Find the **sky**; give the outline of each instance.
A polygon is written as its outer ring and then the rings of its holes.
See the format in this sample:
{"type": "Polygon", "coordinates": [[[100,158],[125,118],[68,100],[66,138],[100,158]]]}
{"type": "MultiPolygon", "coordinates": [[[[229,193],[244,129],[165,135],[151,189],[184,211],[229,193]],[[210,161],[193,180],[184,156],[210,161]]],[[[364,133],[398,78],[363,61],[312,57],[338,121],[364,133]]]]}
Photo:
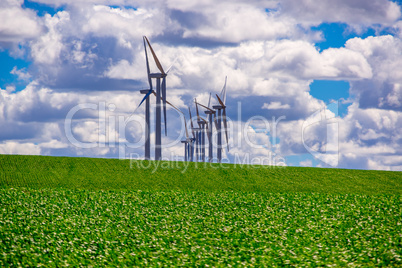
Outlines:
{"type": "MultiPolygon", "coordinates": [[[[224,162],[402,171],[402,30],[401,1],[374,0],[370,1],[353,0],[323,1],[297,0],[198,1],[170,0],[133,1],[125,0],[32,0],[1,0],[0,6],[0,153],[63,156],[122,158],[144,158],[144,107],[137,108],[143,96],[138,90],[149,89],[142,36],[148,37],[165,70],[171,66],[167,79],[167,98],[188,117],[187,106],[195,115],[194,98],[206,106],[210,93],[219,95],[227,75],[227,108],[230,150],[223,150],[224,162]]],[[[164,160],[183,160],[184,151],[180,140],[184,139],[183,117],[170,107],[167,116],[168,134],[162,138],[164,160]]],[[[154,124],[151,128],[152,147],[154,143],[154,124]]],[[[151,71],[157,70],[151,58],[151,71]]]]}

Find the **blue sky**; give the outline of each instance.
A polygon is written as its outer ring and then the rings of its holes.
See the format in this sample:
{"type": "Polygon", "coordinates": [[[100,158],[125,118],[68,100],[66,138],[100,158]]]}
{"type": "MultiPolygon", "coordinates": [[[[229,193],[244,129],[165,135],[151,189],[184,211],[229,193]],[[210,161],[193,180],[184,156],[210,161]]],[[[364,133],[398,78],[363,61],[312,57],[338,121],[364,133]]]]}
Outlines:
{"type": "MultiPolygon", "coordinates": [[[[118,117],[143,116],[143,108],[134,111],[141,99],[138,90],[148,88],[142,42],[142,35],[148,36],[165,69],[174,64],[167,81],[169,100],[183,111],[190,105],[195,113],[192,101],[195,97],[202,103],[208,102],[209,92],[219,93],[223,85],[224,77],[228,75],[228,114],[231,129],[230,150],[223,153],[232,164],[239,159],[264,159],[272,155],[283,157],[287,165],[368,169],[402,170],[402,70],[402,26],[400,1],[373,0],[367,3],[351,1],[321,1],[312,6],[309,1],[283,0],[261,1],[223,1],[219,3],[174,0],[156,1],[152,5],[147,1],[93,0],[82,3],[66,0],[7,1],[0,3],[0,120],[4,128],[0,133],[0,153],[101,157],[144,156],[143,147],[134,143],[144,135],[140,123],[131,122],[119,129],[118,117]],[[81,141],[77,146],[66,133],[66,119],[73,108],[90,102],[99,108],[76,113],[71,125],[74,140],[81,141]],[[133,143],[122,152],[117,148],[118,141],[133,143]],[[261,129],[262,118],[272,123],[263,131],[255,131],[261,129]],[[329,138],[336,132],[336,145],[329,138]],[[110,105],[117,108],[98,111],[110,105]],[[79,144],[93,144],[83,149],[79,144]]],[[[174,109],[168,109],[169,135],[163,139],[165,158],[170,159],[183,154],[182,144],[173,142],[182,138],[182,121],[174,109]]]]}
{"type": "Polygon", "coordinates": [[[19,58],[13,58],[13,57],[9,55],[8,51],[4,51],[0,52],[0,62],[2,63],[0,66],[1,78],[0,79],[1,84],[1,88],[12,85],[19,88],[19,90],[21,90],[26,87],[24,86],[27,84],[20,81],[18,81],[17,76],[12,74],[11,72],[15,66],[19,69],[27,68],[29,66],[29,62],[26,60],[19,58]]]}

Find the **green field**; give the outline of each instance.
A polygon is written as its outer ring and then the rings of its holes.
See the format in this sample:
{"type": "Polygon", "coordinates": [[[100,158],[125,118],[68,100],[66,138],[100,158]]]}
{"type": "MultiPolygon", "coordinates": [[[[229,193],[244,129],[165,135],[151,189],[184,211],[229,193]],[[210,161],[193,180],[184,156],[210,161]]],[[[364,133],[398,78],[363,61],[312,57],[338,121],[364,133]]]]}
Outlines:
{"type": "Polygon", "coordinates": [[[22,267],[45,266],[129,266],[256,266],[279,267],[287,265],[301,267],[322,266],[353,267],[402,266],[402,172],[369,171],[289,167],[279,168],[256,166],[216,165],[187,163],[140,161],[134,162],[110,159],[103,159],[0,155],[0,266],[22,267]]]}

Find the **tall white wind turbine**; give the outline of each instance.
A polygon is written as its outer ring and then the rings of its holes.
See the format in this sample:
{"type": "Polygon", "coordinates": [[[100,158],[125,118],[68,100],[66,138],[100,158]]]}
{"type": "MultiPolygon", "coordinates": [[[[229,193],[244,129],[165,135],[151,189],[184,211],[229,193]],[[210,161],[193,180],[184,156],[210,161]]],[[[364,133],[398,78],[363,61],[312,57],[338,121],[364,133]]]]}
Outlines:
{"type": "Polygon", "coordinates": [[[138,107],[142,106],[141,105],[144,101],[146,102],[145,113],[146,128],[145,129],[145,159],[149,160],[150,158],[150,100],[149,98],[150,94],[154,92],[152,86],[152,80],[151,78],[149,64],[147,51],[145,37],[143,37],[144,47],[146,60],[147,74],[149,86],[150,88],[145,90],[141,90],[140,93],[145,95],[138,107]]]}
{"type": "MultiPolygon", "coordinates": [[[[165,72],[151,45],[149,41],[145,35],[143,39],[147,42],[156,65],[160,72],[161,73],[150,73],[150,77],[156,79],[156,111],[155,142],[155,160],[161,160],[162,158],[161,132],[161,100],[163,103],[163,107],[165,127],[165,135],[167,135],[166,107],[166,77],[169,71],[165,72]],[[162,83],[160,82],[162,78],[162,83]]],[[[146,66],[149,67],[149,65],[146,66]]]]}

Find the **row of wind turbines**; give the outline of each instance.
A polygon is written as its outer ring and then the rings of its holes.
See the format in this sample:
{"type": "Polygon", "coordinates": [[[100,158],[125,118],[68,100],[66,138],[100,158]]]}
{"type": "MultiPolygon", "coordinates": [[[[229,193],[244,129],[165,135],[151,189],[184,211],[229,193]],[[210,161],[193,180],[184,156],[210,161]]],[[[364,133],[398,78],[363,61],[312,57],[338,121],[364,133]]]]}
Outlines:
{"type": "Polygon", "coordinates": [[[229,150],[228,139],[228,132],[226,114],[226,88],[227,78],[226,76],[224,85],[220,95],[216,94],[217,104],[211,107],[211,92],[209,97],[208,106],[204,105],[194,100],[197,116],[197,123],[198,127],[194,127],[190,107],[187,108],[189,112],[192,137],[189,133],[184,113],[167,100],[166,93],[166,79],[169,72],[170,68],[165,72],[150,43],[147,37],[143,37],[149,89],[141,90],[140,93],[145,95],[139,105],[139,108],[145,101],[145,119],[146,123],[145,136],[145,159],[151,159],[150,119],[150,95],[156,96],[155,117],[155,160],[162,160],[162,141],[161,137],[162,133],[161,120],[162,118],[161,113],[163,108],[165,135],[167,135],[167,124],[166,107],[169,105],[180,113],[184,117],[186,139],[181,141],[184,145],[184,157],[185,161],[206,161],[206,141],[205,136],[207,136],[208,142],[208,161],[213,162],[213,129],[214,125],[217,134],[216,153],[218,162],[222,163],[222,132],[225,131],[227,150],[229,150]],[[151,73],[149,64],[147,48],[148,46],[159,72],[155,73],[151,73]],[[199,106],[203,108],[208,118],[204,119],[199,112],[199,106]],[[152,79],[156,79],[156,93],[153,88],[152,79]]]}

